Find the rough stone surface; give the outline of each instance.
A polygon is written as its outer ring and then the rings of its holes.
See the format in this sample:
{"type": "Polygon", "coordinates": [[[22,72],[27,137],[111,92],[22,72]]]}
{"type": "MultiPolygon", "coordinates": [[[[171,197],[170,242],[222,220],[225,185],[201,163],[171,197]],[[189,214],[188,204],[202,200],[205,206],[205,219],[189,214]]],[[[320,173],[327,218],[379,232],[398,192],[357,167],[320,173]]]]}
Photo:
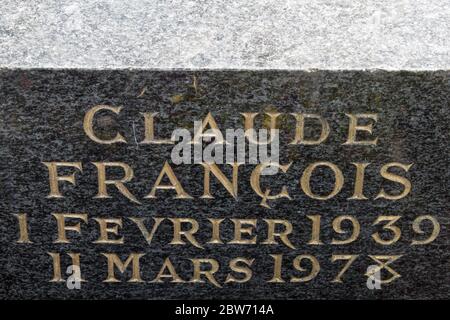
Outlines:
{"type": "MultiPolygon", "coordinates": [[[[108,299],[217,298],[310,299],[314,298],[423,299],[450,298],[449,266],[450,262],[448,205],[449,201],[448,108],[450,93],[449,72],[339,72],[207,71],[193,72],[46,70],[1,70],[0,75],[1,162],[0,175],[0,231],[1,243],[0,270],[0,298],[108,299]],[[260,200],[249,187],[249,176],[253,166],[245,164],[240,172],[239,196],[236,201],[219,184],[213,184],[214,200],[202,199],[202,168],[198,165],[173,166],[186,191],[194,196],[194,200],[172,200],[173,192],[161,191],[158,199],[142,199],[150,190],[165,160],[169,159],[171,146],[140,145],[133,142],[143,137],[143,122],[139,112],[160,112],[159,136],[167,136],[176,127],[192,128],[192,120],[200,120],[210,110],[221,128],[242,127],[240,112],[260,112],[269,110],[285,113],[296,112],[320,113],[328,120],[332,131],[328,140],[321,146],[291,146],[285,144],[292,139],[293,122],[282,116],[282,162],[294,161],[288,174],[263,179],[275,193],[285,184],[293,199],[270,200],[271,210],[259,206],[260,200]],[[289,219],[294,226],[292,241],[297,248],[293,250],[281,245],[205,245],[203,251],[190,245],[180,246],[169,245],[172,231],[170,223],[164,222],[162,231],[149,246],[136,227],[126,218],[131,216],[154,217],[192,217],[201,222],[197,240],[204,244],[211,236],[206,218],[258,218],[257,239],[264,239],[266,230],[263,218],[289,219]],[[227,274],[229,260],[239,256],[255,258],[252,281],[242,284],[225,284],[221,289],[206,283],[150,283],[158,271],[164,258],[170,256],[180,276],[188,280],[193,267],[187,258],[216,258],[222,266],[216,277],[222,284],[227,274]],[[56,224],[52,212],[86,212],[91,217],[123,217],[125,245],[105,245],[91,243],[98,238],[98,228],[94,219],[82,225],[82,236],[68,231],[72,244],[55,244],[56,224]],[[334,198],[327,201],[312,200],[299,190],[299,177],[308,164],[318,160],[331,161],[340,167],[345,177],[344,189],[334,198]],[[134,168],[136,178],[127,185],[143,204],[133,204],[111,188],[112,199],[93,199],[97,191],[97,175],[92,161],[124,161],[134,168]],[[271,276],[272,254],[285,254],[283,277],[302,275],[291,267],[292,259],[299,254],[312,254],[320,261],[321,270],[315,279],[305,283],[266,283],[271,276]],[[400,187],[381,178],[378,172],[382,164],[392,161],[414,164],[407,176],[413,184],[411,195],[398,201],[372,200],[382,186],[392,193],[400,187]],[[102,252],[114,252],[124,258],[131,252],[147,253],[141,260],[143,283],[126,283],[129,272],[120,277],[121,283],[104,283],[107,267],[102,252]],[[123,105],[120,116],[102,115],[97,123],[101,136],[110,137],[118,130],[129,140],[128,144],[99,145],[87,138],[81,126],[85,112],[96,104],[123,105]],[[380,116],[374,132],[380,140],[377,146],[344,146],[348,122],[345,113],[372,112],[380,116]],[[68,290],[65,283],[51,283],[52,265],[48,252],[62,252],[63,273],[69,261],[64,252],[81,252],[82,272],[87,281],[80,290],[68,290]],[[77,175],[78,186],[62,183],[63,199],[48,199],[48,171],[41,161],[82,161],[83,173],[77,175]],[[373,262],[367,255],[397,255],[403,256],[391,265],[402,276],[380,290],[367,290],[365,271],[373,262]],[[400,215],[401,240],[390,246],[376,244],[370,236],[381,228],[371,225],[379,215],[400,215]],[[361,225],[361,234],[357,241],[347,245],[330,245],[331,238],[346,238],[332,231],[331,222],[337,215],[356,216],[361,225]],[[426,214],[435,215],[442,226],[439,237],[431,244],[411,246],[411,240],[427,236],[414,234],[411,224],[415,217],[426,214]],[[350,162],[371,162],[366,172],[364,192],[369,201],[348,201],[353,189],[354,169],[350,162]],[[343,264],[330,262],[332,253],[361,255],[343,276],[343,283],[331,283],[343,264]],[[17,244],[17,222],[13,214],[28,213],[32,244],[17,244]],[[308,245],[311,225],[306,215],[322,214],[321,246],[308,245]],[[192,86],[194,75],[197,80],[196,91],[192,86]]],[[[330,190],[331,177],[325,174],[314,180],[316,193],[330,190]]],[[[233,238],[231,224],[228,219],[223,225],[222,238],[227,241],[233,238]]],[[[388,232],[381,235],[387,238],[393,236],[388,232]]],[[[429,234],[429,226],[424,225],[425,232],[429,234]]]]}
{"type": "Polygon", "coordinates": [[[213,1],[157,0],[100,1],[40,0],[32,1],[2,0],[1,4],[0,25],[0,66],[24,68],[114,68],[177,69],[184,68],[203,69],[207,68],[222,69],[374,69],[405,70],[447,70],[450,66],[450,2],[446,0],[379,0],[367,1],[341,0],[239,1],[217,0],[213,1]]]}

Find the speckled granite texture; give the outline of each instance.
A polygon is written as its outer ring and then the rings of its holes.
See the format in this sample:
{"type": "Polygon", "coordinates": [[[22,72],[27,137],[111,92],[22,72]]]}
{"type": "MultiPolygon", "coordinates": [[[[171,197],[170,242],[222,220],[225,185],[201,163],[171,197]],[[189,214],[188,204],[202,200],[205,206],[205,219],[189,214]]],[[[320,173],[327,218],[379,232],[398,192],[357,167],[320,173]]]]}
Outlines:
{"type": "Polygon", "coordinates": [[[314,68],[325,69],[446,70],[450,68],[450,2],[446,0],[375,0],[365,1],[343,0],[251,0],[204,0],[200,1],[176,0],[129,0],[125,1],[79,0],[36,0],[32,1],[2,0],[0,19],[0,67],[23,68],[92,68],[96,69],[135,68],[270,69],[306,70],[314,68]]]}
{"type": "MultiPolygon", "coordinates": [[[[181,71],[0,70],[0,195],[0,234],[1,240],[0,271],[0,298],[107,299],[233,298],[304,299],[425,299],[450,298],[449,175],[449,110],[450,72],[359,72],[181,71]],[[260,112],[269,110],[285,113],[296,112],[320,113],[329,121],[331,128],[330,138],[321,146],[285,146],[292,138],[292,123],[285,121],[281,162],[294,161],[288,175],[267,178],[273,191],[286,184],[294,200],[270,201],[271,210],[259,206],[260,198],[253,193],[249,184],[250,166],[244,166],[240,173],[239,196],[236,201],[219,185],[213,184],[215,200],[199,199],[202,192],[202,168],[197,165],[174,166],[174,170],[193,200],[172,200],[172,193],[162,195],[156,200],[142,199],[150,190],[164,162],[170,155],[170,146],[136,145],[132,137],[143,137],[143,121],[138,112],[160,112],[158,134],[165,137],[177,126],[191,128],[192,121],[204,117],[210,110],[221,128],[242,126],[241,112],[260,112]],[[193,217],[201,223],[198,239],[202,244],[211,237],[206,218],[278,218],[290,220],[294,226],[292,240],[298,249],[293,250],[281,245],[205,245],[204,251],[192,246],[170,246],[171,224],[162,224],[163,230],[149,246],[134,225],[125,218],[122,233],[125,238],[125,245],[104,245],[91,243],[98,238],[98,227],[92,219],[82,226],[82,236],[69,232],[70,244],[54,244],[56,225],[52,212],[87,212],[90,217],[193,217]],[[255,258],[252,280],[243,284],[226,284],[220,289],[207,283],[161,284],[151,283],[166,256],[170,256],[180,276],[188,279],[193,269],[187,258],[216,258],[222,266],[216,277],[222,284],[227,274],[229,260],[239,256],[255,258]],[[343,190],[333,200],[321,201],[309,199],[299,189],[299,178],[306,165],[317,160],[331,161],[340,167],[346,179],[343,190]],[[136,178],[127,185],[142,202],[141,206],[133,203],[111,190],[112,199],[92,199],[97,191],[96,169],[90,161],[124,161],[134,168],[136,178]],[[285,254],[285,277],[293,276],[292,259],[299,254],[312,254],[320,261],[321,269],[317,277],[308,283],[268,283],[272,261],[268,254],[285,254]],[[413,186],[411,194],[400,201],[372,200],[381,186],[390,187],[377,173],[381,165],[393,161],[415,164],[407,175],[413,186]],[[131,144],[99,145],[88,139],[81,128],[85,111],[97,104],[122,105],[124,109],[119,116],[106,116],[99,119],[100,134],[109,135],[119,129],[131,144]],[[146,253],[141,262],[143,283],[103,283],[107,272],[106,260],[100,252],[116,252],[123,257],[131,252],[146,253]],[[88,280],[79,290],[69,290],[64,283],[49,283],[52,275],[50,252],[80,252],[83,276],[88,280]],[[347,128],[345,113],[374,112],[380,116],[374,132],[380,139],[378,146],[343,146],[347,128]],[[63,184],[65,199],[48,199],[48,171],[41,161],[82,161],[84,172],[77,175],[78,185],[63,184]],[[391,265],[402,277],[379,290],[368,290],[364,273],[371,262],[368,255],[404,255],[391,265]],[[391,246],[378,245],[371,239],[373,221],[381,214],[403,216],[397,224],[402,230],[402,240],[391,246]],[[350,245],[330,245],[330,239],[336,236],[330,225],[333,218],[345,214],[357,217],[361,225],[361,237],[350,245]],[[411,240],[417,237],[410,226],[414,218],[425,213],[436,216],[441,225],[440,235],[432,244],[411,247],[411,240]],[[353,190],[354,169],[350,163],[359,161],[372,162],[366,173],[365,194],[371,199],[366,201],[347,201],[353,190]],[[332,254],[361,254],[345,275],[343,283],[330,283],[342,266],[329,260],[332,254]],[[322,214],[322,246],[307,245],[310,235],[310,225],[305,216],[312,214],[322,214]],[[28,213],[32,244],[17,244],[17,222],[13,214],[28,213]],[[197,80],[197,92],[192,86],[194,74],[197,80]]],[[[227,221],[222,232],[223,241],[233,238],[231,226],[227,221]]],[[[321,191],[330,187],[325,179],[315,182],[321,191]]],[[[264,224],[260,223],[257,229],[258,237],[265,238],[264,224]]],[[[63,255],[63,266],[68,264],[63,255]]]]}

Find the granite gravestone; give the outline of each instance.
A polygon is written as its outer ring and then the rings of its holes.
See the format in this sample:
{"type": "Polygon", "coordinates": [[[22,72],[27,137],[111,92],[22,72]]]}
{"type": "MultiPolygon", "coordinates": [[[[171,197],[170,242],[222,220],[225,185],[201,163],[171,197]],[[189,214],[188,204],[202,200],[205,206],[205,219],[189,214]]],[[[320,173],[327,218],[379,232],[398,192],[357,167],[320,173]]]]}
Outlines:
{"type": "MultiPolygon", "coordinates": [[[[449,72],[275,71],[158,71],[19,70],[5,69],[0,71],[1,155],[1,247],[0,298],[5,299],[17,298],[146,299],[202,298],[249,299],[429,299],[450,297],[449,267],[448,168],[448,107],[450,91],[449,72]],[[171,140],[174,130],[202,139],[209,133],[213,138],[200,144],[201,153],[219,139],[217,129],[225,136],[226,129],[277,129],[279,140],[279,155],[269,171],[263,168],[267,162],[248,158],[252,137],[246,136],[245,161],[220,162],[220,149],[213,150],[215,164],[193,158],[197,143],[180,144],[171,140]],[[174,150],[192,152],[177,164],[174,150]]],[[[225,150],[231,141],[223,140],[218,146],[225,150]]]]}

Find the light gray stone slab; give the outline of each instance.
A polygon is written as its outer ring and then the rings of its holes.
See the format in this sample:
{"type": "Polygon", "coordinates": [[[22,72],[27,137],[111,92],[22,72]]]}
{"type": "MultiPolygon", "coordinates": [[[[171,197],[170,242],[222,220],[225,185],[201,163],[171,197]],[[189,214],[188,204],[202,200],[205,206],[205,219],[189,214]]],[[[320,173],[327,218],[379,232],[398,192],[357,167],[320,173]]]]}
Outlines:
{"type": "Polygon", "coordinates": [[[206,68],[223,69],[350,69],[425,70],[446,69],[450,68],[450,0],[381,0],[367,1],[339,0],[335,1],[315,0],[282,1],[278,0],[233,1],[227,0],[206,1],[170,0],[163,1],[153,0],[102,1],[98,0],[73,1],[63,0],[0,0],[0,67],[38,68],[139,68],[162,69],[183,68],[202,69],[206,68]]]}

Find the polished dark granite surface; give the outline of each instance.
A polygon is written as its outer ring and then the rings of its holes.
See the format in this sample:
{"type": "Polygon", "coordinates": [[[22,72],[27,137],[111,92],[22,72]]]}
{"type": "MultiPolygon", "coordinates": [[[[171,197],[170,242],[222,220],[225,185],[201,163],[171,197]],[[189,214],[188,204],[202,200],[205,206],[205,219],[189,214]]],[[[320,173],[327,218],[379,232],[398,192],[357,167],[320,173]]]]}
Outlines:
{"type": "MultiPolygon", "coordinates": [[[[0,215],[1,248],[0,265],[0,298],[162,299],[189,298],[280,299],[423,299],[450,298],[449,173],[449,120],[450,72],[386,72],[328,71],[306,72],[260,71],[164,71],[0,70],[0,118],[1,122],[0,215]],[[236,200],[212,177],[212,199],[203,199],[203,169],[201,165],[172,165],[175,175],[192,199],[174,199],[175,191],[157,191],[157,199],[146,199],[166,160],[170,161],[171,145],[139,144],[144,136],[144,121],[141,112],[158,112],[155,129],[159,137],[169,137],[173,129],[181,127],[192,131],[194,120],[202,120],[210,111],[220,128],[243,128],[242,112],[280,112],[281,164],[293,162],[287,173],[263,177],[260,182],[274,194],[286,186],[292,199],[268,200],[270,210],[260,205],[261,199],[250,186],[250,176],[255,165],[246,164],[239,168],[238,196],[236,200]],[[341,191],[329,201],[308,198],[300,187],[300,177],[308,165],[318,161],[332,162],[341,170],[345,180],[341,191]],[[93,199],[97,192],[97,168],[92,162],[126,162],[134,171],[134,179],[125,185],[141,204],[130,201],[111,186],[107,187],[110,199],[93,199]],[[200,225],[195,237],[203,250],[190,244],[171,245],[173,234],[171,220],[163,220],[150,245],[130,217],[148,217],[147,226],[151,231],[153,217],[195,219],[200,225]],[[319,114],[330,123],[330,135],[323,144],[310,146],[287,144],[294,138],[295,122],[289,114],[294,112],[319,114]],[[358,146],[342,145],[347,140],[349,119],[345,114],[378,114],[371,137],[378,137],[377,146],[358,146]],[[368,256],[402,256],[388,266],[402,276],[376,290],[367,289],[365,272],[368,266],[377,263],[368,256]],[[82,289],[68,289],[66,282],[50,282],[53,276],[52,258],[48,253],[61,253],[62,277],[71,261],[68,252],[81,253],[82,289]],[[107,258],[101,253],[116,253],[124,262],[130,253],[142,253],[140,272],[143,282],[130,283],[130,269],[122,274],[115,268],[116,277],[122,282],[104,283],[108,273],[107,258]],[[402,185],[380,177],[380,168],[391,161],[412,165],[408,172],[395,171],[412,182],[411,193],[399,200],[374,199],[383,187],[390,194],[400,193],[402,185]],[[119,115],[106,111],[95,120],[97,135],[106,139],[120,132],[129,143],[99,144],[88,138],[83,129],[83,120],[87,111],[96,105],[123,106],[119,115]],[[49,198],[49,172],[43,162],[82,162],[82,172],[70,168],[61,170],[59,175],[68,175],[76,171],[76,186],[64,181],[59,184],[63,198],[49,198]],[[58,235],[56,221],[52,213],[87,213],[89,223],[81,223],[81,234],[67,230],[68,244],[54,243],[58,235]],[[296,249],[281,244],[264,245],[268,227],[264,219],[284,219],[292,223],[293,230],[289,238],[296,249]],[[99,238],[99,225],[93,218],[122,218],[123,225],[120,232],[125,244],[107,244],[93,243],[99,238]],[[341,215],[349,215],[358,219],[361,230],[357,239],[349,244],[332,244],[332,239],[345,239],[350,236],[333,231],[332,220],[341,215]],[[256,219],[257,244],[231,244],[234,229],[231,219],[256,219]],[[238,257],[253,258],[251,279],[244,283],[224,283],[230,271],[229,262],[238,257]],[[214,276],[220,288],[203,277],[204,283],[192,283],[194,263],[190,259],[215,259],[220,267],[214,276]],[[395,224],[401,231],[401,238],[390,246],[377,243],[371,236],[378,231],[384,239],[392,239],[393,232],[381,232],[384,222],[373,225],[379,216],[401,216],[395,224]],[[411,245],[412,241],[429,237],[432,230],[430,221],[422,222],[423,235],[413,230],[413,220],[424,215],[432,215],[440,223],[440,233],[433,242],[423,245],[411,245]],[[364,178],[364,194],[368,200],[348,200],[354,193],[355,169],[353,162],[369,162],[364,178]],[[291,277],[304,277],[310,273],[311,263],[306,259],[300,264],[304,271],[295,270],[293,260],[300,255],[312,255],[320,265],[320,270],[311,281],[291,283],[291,277]],[[161,283],[152,283],[168,256],[183,283],[171,283],[168,277],[161,283]],[[17,243],[19,226],[15,215],[27,213],[30,243],[17,243]],[[207,244],[211,237],[211,225],[207,219],[223,219],[220,236],[224,244],[207,244]],[[359,255],[337,283],[333,281],[344,265],[344,260],[332,262],[332,255],[359,255]],[[311,245],[311,215],[321,215],[320,245],[311,245]],[[267,282],[273,277],[274,255],[282,255],[282,283],[267,282]]],[[[326,194],[333,188],[333,178],[328,170],[310,179],[315,193],[326,194]]],[[[231,171],[230,166],[219,166],[229,178],[231,171]]],[[[117,178],[124,173],[112,170],[110,176],[117,178]]],[[[381,278],[390,278],[391,274],[383,269],[381,278]]],[[[236,278],[243,278],[244,273],[232,272],[236,278]]],[[[352,231],[345,222],[342,229],[352,231]]],[[[317,131],[306,131],[314,137],[317,131]]]]}

